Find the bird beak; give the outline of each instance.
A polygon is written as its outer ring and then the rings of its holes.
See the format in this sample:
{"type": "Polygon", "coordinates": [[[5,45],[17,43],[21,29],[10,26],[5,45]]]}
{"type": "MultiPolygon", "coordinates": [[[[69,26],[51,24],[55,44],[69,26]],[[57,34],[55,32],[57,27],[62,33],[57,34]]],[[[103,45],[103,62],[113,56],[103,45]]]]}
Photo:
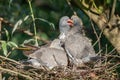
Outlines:
{"type": "Polygon", "coordinates": [[[69,19],[68,18],[67,22],[72,28],[73,25],[73,20],[69,19]]]}

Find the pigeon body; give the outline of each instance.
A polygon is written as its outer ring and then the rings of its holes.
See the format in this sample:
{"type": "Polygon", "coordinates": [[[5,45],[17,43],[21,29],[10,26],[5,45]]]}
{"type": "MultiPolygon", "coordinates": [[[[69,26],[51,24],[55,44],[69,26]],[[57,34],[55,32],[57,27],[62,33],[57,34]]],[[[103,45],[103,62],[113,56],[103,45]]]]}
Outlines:
{"type": "MultiPolygon", "coordinates": [[[[60,44],[60,40],[59,39],[55,39],[51,44],[50,46],[46,47],[42,47],[36,51],[32,54],[29,55],[29,57],[33,59],[35,61],[36,59],[37,62],[35,63],[38,63],[38,65],[40,65],[41,67],[41,65],[49,69],[51,69],[57,66],[67,66],[67,57],[65,52],[62,47],[61,48],[59,42],[60,44]]],[[[32,63],[34,62],[30,62],[33,64],[33,66],[36,66],[36,64],[35,65],[32,63]]]]}
{"type": "Polygon", "coordinates": [[[96,57],[96,55],[91,43],[91,40],[84,35],[83,36],[82,28],[83,30],[83,25],[81,19],[80,19],[76,16],[72,16],[71,19],[72,19],[74,24],[73,26],[68,32],[65,38],[64,37],[65,41],[64,43],[65,49],[69,57],[71,62],[73,62],[73,64],[78,65],[82,65],[80,64],[86,63],[91,61],[91,58],[96,57]]]}

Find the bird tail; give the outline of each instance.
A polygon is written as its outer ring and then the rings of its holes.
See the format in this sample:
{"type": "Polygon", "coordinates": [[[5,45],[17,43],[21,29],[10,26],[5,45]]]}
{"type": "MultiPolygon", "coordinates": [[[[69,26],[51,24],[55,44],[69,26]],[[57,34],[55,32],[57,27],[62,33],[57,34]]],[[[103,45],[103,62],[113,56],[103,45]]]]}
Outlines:
{"type": "Polygon", "coordinates": [[[96,57],[90,57],[90,61],[95,61],[104,60],[104,58],[99,56],[94,56],[96,57]]]}
{"type": "Polygon", "coordinates": [[[104,60],[103,57],[97,56],[93,56],[95,57],[86,57],[81,60],[85,63],[97,62],[96,61],[104,60]]]}

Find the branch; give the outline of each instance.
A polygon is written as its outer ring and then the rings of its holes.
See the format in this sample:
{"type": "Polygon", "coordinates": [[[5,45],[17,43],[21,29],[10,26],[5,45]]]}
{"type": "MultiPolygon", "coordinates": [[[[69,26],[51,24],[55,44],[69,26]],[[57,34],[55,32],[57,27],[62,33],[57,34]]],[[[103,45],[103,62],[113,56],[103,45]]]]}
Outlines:
{"type": "Polygon", "coordinates": [[[113,3],[112,10],[111,11],[110,20],[109,20],[110,22],[112,18],[113,18],[115,10],[116,4],[116,0],[114,0],[113,3]]]}
{"type": "MultiPolygon", "coordinates": [[[[89,7],[91,6],[88,2],[88,4],[84,1],[86,0],[71,0],[71,4],[72,2],[75,3],[80,9],[81,7],[81,10],[85,9],[83,10],[88,10],[95,14],[97,14],[97,15],[102,13],[102,11],[101,11],[96,7],[97,8],[93,8],[89,7]]],[[[94,3],[94,2],[93,1],[93,3],[94,3]]],[[[95,4],[94,5],[95,7],[95,4]]]]}
{"type": "MultiPolygon", "coordinates": [[[[2,24],[2,18],[0,18],[0,32],[1,32],[2,24]]],[[[0,40],[1,38],[1,33],[0,34],[0,40]]]]}
{"type": "Polygon", "coordinates": [[[97,39],[97,40],[93,45],[93,46],[97,45],[95,44],[98,43],[99,50],[99,52],[101,48],[100,39],[103,32],[102,30],[101,32],[98,36],[96,29],[95,31],[95,27],[91,19],[90,18],[92,28],[93,28],[94,33],[97,39]]]}
{"type": "Polygon", "coordinates": [[[2,56],[0,56],[0,58],[5,59],[3,60],[7,60],[13,62],[17,64],[21,64],[20,63],[12,59],[2,56]]]}
{"type": "Polygon", "coordinates": [[[7,69],[0,67],[0,70],[4,72],[7,72],[11,74],[11,73],[22,76],[23,77],[30,80],[33,80],[33,78],[31,78],[31,77],[20,73],[9,69],[7,69]]]}
{"type": "Polygon", "coordinates": [[[78,15],[77,14],[74,10],[70,2],[70,0],[66,0],[67,2],[67,3],[71,9],[73,11],[74,15],[78,15]]]}

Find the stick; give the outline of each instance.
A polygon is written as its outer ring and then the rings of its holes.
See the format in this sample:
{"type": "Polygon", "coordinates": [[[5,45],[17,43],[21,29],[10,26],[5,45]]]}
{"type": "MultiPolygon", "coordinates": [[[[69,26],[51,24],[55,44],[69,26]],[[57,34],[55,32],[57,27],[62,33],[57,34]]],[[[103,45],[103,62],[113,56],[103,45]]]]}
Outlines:
{"type": "Polygon", "coordinates": [[[10,73],[11,74],[12,73],[18,75],[19,75],[26,78],[30,80],[32,80],[34,79],[29,76],[22,74],[18,72],[12,71],[14,70],[7,69],[0,67],[0,70],[6,72],[10,73]]]}

